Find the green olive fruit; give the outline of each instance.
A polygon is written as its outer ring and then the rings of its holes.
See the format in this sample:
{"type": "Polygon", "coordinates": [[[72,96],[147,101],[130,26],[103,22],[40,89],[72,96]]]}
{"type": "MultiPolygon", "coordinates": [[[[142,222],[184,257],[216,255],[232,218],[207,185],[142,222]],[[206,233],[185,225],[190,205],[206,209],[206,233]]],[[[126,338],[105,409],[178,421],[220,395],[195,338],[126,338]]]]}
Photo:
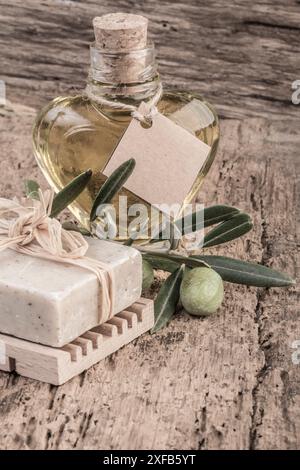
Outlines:
{"type": "Polygon", "coordinates": [[[154,272],[152,267],[149,262],[143,259],[143,265],[142,263],[143,272],[142,291],[146,290],[150,288],[154,280],[154,272]]]}
{"type": "Polygon", "coordinates": [[[192,315],[201,316],[207,316],[216,312],[221,305],[224,294],[223,283],[222,279],[218,273],[212,269],[204,267],[201,267],[190,270],[186,270],[180,289],[180,299],[185,310],[192,315]]]}

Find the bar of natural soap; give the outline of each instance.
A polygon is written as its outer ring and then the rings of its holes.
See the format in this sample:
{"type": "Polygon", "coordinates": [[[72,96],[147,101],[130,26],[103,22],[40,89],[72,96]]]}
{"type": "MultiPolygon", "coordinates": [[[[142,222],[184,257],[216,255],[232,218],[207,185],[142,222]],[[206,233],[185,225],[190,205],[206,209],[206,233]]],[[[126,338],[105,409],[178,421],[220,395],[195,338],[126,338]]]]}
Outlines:
{"type": "MultiPolygon", "coordinates": [[[[0,332],[47,345],[60,347],[75,339],[86,331],[99,324],[99,282],[95,274],[81,267],[35,258],[8,249],[0,253],[0,332]]],[[[114,314],[118,313],[136,301],[141,296],[142,274],[142,262],[140,253],[134,249],[117,243],[101,240],[89,239],[89,249],[86,256],[108,263],[113,268],[116,288],[114,303],[114,314]]]]}

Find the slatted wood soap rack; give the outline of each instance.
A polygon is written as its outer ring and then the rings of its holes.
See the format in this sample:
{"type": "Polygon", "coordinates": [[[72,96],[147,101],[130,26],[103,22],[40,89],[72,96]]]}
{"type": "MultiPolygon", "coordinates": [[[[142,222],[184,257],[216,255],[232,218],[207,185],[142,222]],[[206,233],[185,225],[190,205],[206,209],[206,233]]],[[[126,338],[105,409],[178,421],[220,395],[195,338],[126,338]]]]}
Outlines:
{"type": "Polygon", "coordinates": [[[154,321],[154,315],[153,300],[141,298],[128,308],[115,316],[105,323],[92,329],[70,343],[60,348],[55,348],[38,344],[7,335],[0,334],[0,370],[11,372],[15,371],[23,376],[56,385],[60,385],[86,370],[152,328],[154,321]]]}

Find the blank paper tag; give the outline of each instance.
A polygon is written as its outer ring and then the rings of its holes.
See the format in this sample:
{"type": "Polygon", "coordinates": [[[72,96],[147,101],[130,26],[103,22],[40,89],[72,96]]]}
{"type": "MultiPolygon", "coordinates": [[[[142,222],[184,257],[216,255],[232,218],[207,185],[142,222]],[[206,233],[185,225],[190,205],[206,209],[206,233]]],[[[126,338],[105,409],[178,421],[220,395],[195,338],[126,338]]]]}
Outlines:
{"type": "MultiPolygon", "coordinates": [[[[189,132],[158,112],[153,118],[152,127],[144,128],[138,120],[133,119],[124,134],[103,171],[104,175],[108,176],[119,166],[128,159],[132,158],[136,159],[136,166],[132,174],[126,183],[125,187],[132,192],[149,203],[155,206],[162,204],[182,204],[192,186],[210,151],[210,147],[198,139],[189,132]]],[[[138,111],[143,112],[145,104],[141,103],[138,111]]]]}

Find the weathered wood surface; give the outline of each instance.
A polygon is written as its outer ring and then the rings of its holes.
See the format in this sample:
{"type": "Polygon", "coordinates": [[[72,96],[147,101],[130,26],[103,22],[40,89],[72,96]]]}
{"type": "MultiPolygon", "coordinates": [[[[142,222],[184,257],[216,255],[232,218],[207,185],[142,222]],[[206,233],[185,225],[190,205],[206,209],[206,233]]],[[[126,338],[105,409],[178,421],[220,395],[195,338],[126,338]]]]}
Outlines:
{"type": "Polygon", "coordinates": [[[141,2],[107,0],[103,1],[87,0],[55,0],[39,2],[31,0],[0,1],[0,79],[7,81],[9,98],[31,106],[40,105],[48,99],[84,87],[89,61],[89,44],[93,39],[91,21],[94,16],[117,11],[145,13],[150,19],[150,33],[157,46],[161,73],[166,82],[175,87],[185,87],[202,92],[215,104],[219,113],[226,117],[272,116],[279,119],[299,116],[299,112],[291,102],[292,82],[300,78],[299,44],[300,34],[300,5],[298,0],[230,0],[191,0],[187,2],[176,0],[168,1],[148,0],[141,2]]]}
{"type": "MultiPolygon", "coordinates": [[[[62,387],[56,388],[14,375],[0,374],[0,448],[51,449],[127,449],[243,449],[300,449],[300,366],[292,363],[293,342],[300,339],[299,312],[299,288],[268,291],[226,284],[226,302],[217,316],[202,320],[180,313],[170,325],[156,335],[146,335],[62,387]]],[[[251,213],[256,227],[249,235],[218,252],[265,263],[296,275],[299,264],[299,185],[300,106],[290,104],[291,82],[300,77],[298,56],[299,30],[299,1],[261,1],[201,2],[195,0],[187,3],[147,1],[139,3],[138,11],[146,13],[153,22],[153,37],[158,44],[163,74],[174,85],[187,85],[208,95],[216,105],[223,118],[221,149],[200,196],[207,204],[219,202],[237,205],[251,213]]],[[[132,11],[133,3],[128,1],[96,1],[6,2],[0,0],[1,79],[7,80],[9,99],[23,104],[14,105],[12,110],[0,113],[0,194],[6,196],[22,193],[22,179],[35,176],[45,186],[32,155],[30,133],[35,111],[24,105],[39,105],[51,96],[83,85],[88,59],[88,43],[92,37],[89,20],[96,14],[119,10],[132,11]]]]}
{"type": "MultiPolygon", "coordinates": [[[[0,374],[0,448],[63,449],[75,448],[148,449],[197,449],[300,448],[300,365],[292,364],[292,342],[300,339],[299,308],[299,290],[261,290],[226,284],[226,302],[218,315],[202,320],[180,313],[169,326],[153,336],[147,334],[101,363],[60,388],[53,387],[14,375],[0,374]]],[[[299,241],[297,237],[297,175],[299,171],[298,152],[300,137],[284,123],[252,118],[244,121],[226,120],[222,126],[223,140],[218,158],[202,192],[202,198],[208,203],[225,202],[237,205],[251,213],[255,222],[255,230],[247,236],[223,249],[223,253],[265,263],[295,275],[299,260],[299,241]]],[[[26,177],[36,177],[45,185],[32,157],[30,133],[34,112],[28,108],[16,106],[12,112],[0,119],[0,189],[2,195],[11,196],[22,193],[22,180],[26,177]]]]}

